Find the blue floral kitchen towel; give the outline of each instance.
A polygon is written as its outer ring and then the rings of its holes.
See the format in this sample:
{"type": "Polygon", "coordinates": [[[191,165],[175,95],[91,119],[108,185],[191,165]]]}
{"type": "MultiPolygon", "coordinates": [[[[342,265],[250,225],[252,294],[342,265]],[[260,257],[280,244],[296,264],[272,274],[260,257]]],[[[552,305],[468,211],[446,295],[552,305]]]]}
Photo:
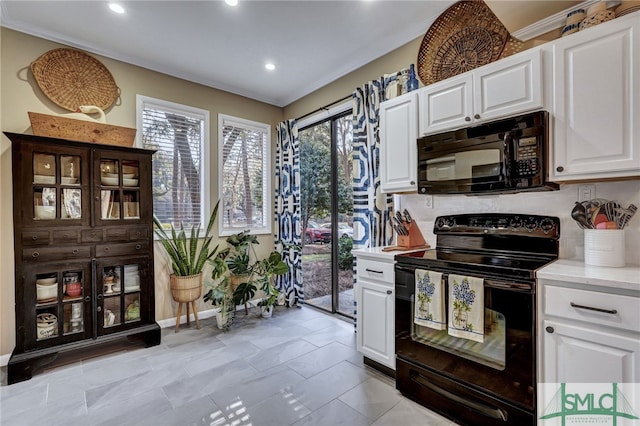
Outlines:
{"type": "Polygon", "coordinates": [[[442,273],[431,271],[415,269],[415,284],[414,323],[420,325],[432,328],[438,330],[446,330],[446,317],[444,287],[442,280],[442,273]]]}
{"type": "Polygon", "coordinates": [[[448,281],[449,292],[448,321],[448,333],[452,336],[468,339],[482,343],[484,340],[484,280],[481,278],[449,274],[448,281]]]}

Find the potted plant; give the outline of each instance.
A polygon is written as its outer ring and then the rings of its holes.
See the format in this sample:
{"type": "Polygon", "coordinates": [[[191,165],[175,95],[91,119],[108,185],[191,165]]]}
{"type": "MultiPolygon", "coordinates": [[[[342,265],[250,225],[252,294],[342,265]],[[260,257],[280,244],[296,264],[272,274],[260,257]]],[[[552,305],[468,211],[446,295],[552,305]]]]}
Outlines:
{"type": "Polygon", "coordinates": [[[273,282],[274,276],[284,274],[288,271],[288,267],[284,261],[282,261],[282,257],[280,253],[274,251],[270,253],[269,257],[258,262],[255,266],[255,271],[259,276],[258,282],[260,283],[260,287],[266,296],[257,304],[261,307],[261,313],[263,317],[271,317],[275,305],[280,291],[274,287],[273,282]]]}
{"type": "MultiPolygon", "coordinates": [[[[220,252],[213,261],[214,266],[211,278],[218,279],[227,271],[229,282],[228,293],[232,298],[234,305],[245,304],[245,314],[248,313],[247,303],[255,296],[258,287],[265,293],[265,297],[258,305],[272,308],[277,300],[278,291],[273,285],[273,276],[286,273],[288,269],[287,265],[283,262],[280,253],[272,251],[266,259],[258,259],[254,246],[259,244],[257,237],[248,230],[227,237],[227,243],[231,246],[227,249],[220,252]]],[[[209,301],[214,302],[216,293],[212,287],[205,297],[209,301]]]]}
{"type": "Polygon", "coordinates": [[[231,288],[231,280],[227,273],[229,270],[225,260],[229,252],[229,248],[217,253],[217,256],[209,261],[212,265],[212,269],[211,278],[216,281],[206,283],[206,287],[209,289],[202,299],[206,302],[211,302],[216,310],[217,327],[227,332],[233,320],[233,314],[235,310],[235,305],[231,288]]]}
{"type": "MultiPolygon", "coordinates": [[[[192,226],[188,234],[181,222],[178,230],[171,223],[169,234],[162,223],[154,215],[154,232],[165,249],[170,259],[172,272],[170,282],[172,297],[178,304],[178,319],[176,325],[177,332],[183,303],[191,304],[198,328],[199,324],[195,302],[202,294],[202,272],[207,261],[215,255],[219,246],[211,247],[213,238],[211,232],[216,219],[219,205],[218,201],[209,219],[204,235],[200,235],[200,225],[192,226]],[[203,241],[199,244],[201,237],[203,241]]],[[[187,318],[189,308],[187,304],[187,318]]]]}

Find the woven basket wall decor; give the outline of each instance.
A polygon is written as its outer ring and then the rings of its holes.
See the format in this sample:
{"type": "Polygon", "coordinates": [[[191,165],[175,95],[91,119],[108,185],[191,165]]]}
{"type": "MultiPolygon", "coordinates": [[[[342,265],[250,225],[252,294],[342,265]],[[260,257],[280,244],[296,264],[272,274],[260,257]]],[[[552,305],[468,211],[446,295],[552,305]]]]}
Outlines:
{"type": "Polygon", "coordinates": [[[76,111],[80,105],[94,105],[104,110],[110,107],[119,96],[118,89],[112,75],[102,63],[82,51],[66,48],[59,48],[47,52],[31,63],[31,70],[39,87],[52,102],[70,111],[76,111]]]}
{"type": "Polygon", "coordinates": [[[510,37],[509,32],[485,3],[480,0],[475,1],[460,1],[452,5],[436,19],[423,38],[417,58],[418,75],[425,86],[465,72],[499,59],[510,37]]]}

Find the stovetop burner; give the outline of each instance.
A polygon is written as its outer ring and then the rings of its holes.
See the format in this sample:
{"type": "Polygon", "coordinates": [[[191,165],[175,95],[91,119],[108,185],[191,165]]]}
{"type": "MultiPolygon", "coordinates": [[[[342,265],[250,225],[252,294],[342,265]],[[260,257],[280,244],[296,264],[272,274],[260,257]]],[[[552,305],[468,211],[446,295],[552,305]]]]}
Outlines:
{"type": "Polygon", "coordinates": [[[559,218],[544,216],[505,214],[467,214],[437,217],[433,231],[437,236],[437,244],[435,249],[396,255],[396,261],[400,264],[405,264],[447,272],[465,273],[502,278],[510,277],[530,280],[535,278],[535,271],[558,257],[559,218]]]}

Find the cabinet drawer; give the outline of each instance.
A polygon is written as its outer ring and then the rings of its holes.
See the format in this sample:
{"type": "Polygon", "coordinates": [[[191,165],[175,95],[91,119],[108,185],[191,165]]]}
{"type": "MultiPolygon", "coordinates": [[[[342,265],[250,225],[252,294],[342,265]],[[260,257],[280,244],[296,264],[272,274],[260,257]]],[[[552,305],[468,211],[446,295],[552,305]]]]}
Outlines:
{"type": "Polygon", "coordinates": [[[53,231],[53,243],[59,243],[78,242],[78,230],[59,230],[57,231],[53,231]]]}
{"type": "Polygon", "coordinates": [[[110,244],[98,245],[96,247],[96,257],[114,256],[127,255],[137,255],[148,252],[149,248],[148,242],[140,242],[138,243],[110,244]]]}
{"type": "Polygon", "coordinates": [[[128,231],[128,240],[133,241],[141,240],[145,240],[148,239],[149,235],[149,228],[147,227],[135,227],[137,228],[133,228],[128,231]]]}
{"type": "Polygon", "coordinates": [[[594,325],[601,325],[640,332],[640,298],[621,295],[616,295],[592,291],[552,286],[544,286],[544,292],[545,314],[587,322],[594,325]]]}
{"type": "Polygon", "coordinates": [[[357,258],[357,278],[363,278],[387,283],[393,286],[394,282],[394,264],[367,259],[357,258]]]}
{"type": "Polygon", "coordinates": [[[49,231],[43,231],[37,230],[39,231],[26,231],[22,233],[22,244],[26,246],[39,245],[45,245],[49,244],[49,231]]]}
{"type": "Polygon", "coordinates": [[[126,228],[110,228],[106,230],[106,240],[110,242],[115,241],[127,241],[128,239],[128,232],[126,228]]]}
{"type": "Polygon", "coordinates": [[[23,249],[23,259],[28,260],[46,261],[53,260],[65,260],[83,258],[89,258],[91,253],[91,247],[71,246],[69,247],[51,247],[33,248],[23,249]]]}
{"type": "Polygon", "coordinates": [[[103,240],[103,235],[102,230],[90,229],[88,230],[83,230],[81,233],[81,241],[84,242],[99,242],[103,240]]]}

